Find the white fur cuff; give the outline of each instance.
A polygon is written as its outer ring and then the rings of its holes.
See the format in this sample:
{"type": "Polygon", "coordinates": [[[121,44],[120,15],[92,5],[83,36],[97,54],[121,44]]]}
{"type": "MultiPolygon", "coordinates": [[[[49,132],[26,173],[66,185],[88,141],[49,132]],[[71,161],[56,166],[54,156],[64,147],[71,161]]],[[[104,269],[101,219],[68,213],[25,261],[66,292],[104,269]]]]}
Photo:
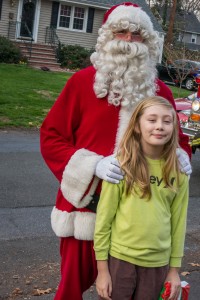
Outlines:
{"type": "Polygon", "coordinates": [[[61,190],[65,199],[75,206],[75,207],[80,208],[85,207],[91,200],[96,188],[98,184],[99,179],[94,176],[96,165],[103,157],[85,149],[81,149],[76,151],[66,166],[63,175],[61,183],[61,190]],[[92,182],[88,195],[83,198],[83,196],[88,188],[88,185],[92,182]]]}
{"type": "Polygon", "coordinates": [[[51,222],[52,228],[55,233],[58,237],[66,237],[73,236],[77,239],[82,240],[93,240],[95,224],[96,217],[96,213],[82,212],[77,211],[69,213],[65,211],[62,211],[54,207],[51,214],[51,222]]]}

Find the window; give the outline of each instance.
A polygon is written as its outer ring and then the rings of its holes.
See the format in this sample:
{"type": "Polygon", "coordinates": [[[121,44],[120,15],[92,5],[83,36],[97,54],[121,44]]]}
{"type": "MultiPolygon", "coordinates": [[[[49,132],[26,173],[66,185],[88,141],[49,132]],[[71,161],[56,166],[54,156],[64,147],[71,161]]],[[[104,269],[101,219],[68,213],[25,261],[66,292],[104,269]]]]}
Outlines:
{"type": "Polygon", "coordinates": [[[69,28],[70,22],[71,11],[71,7],[66,5],[61,5],[60,16],[60,20],[59,25],[60,27],[64,27],[69,28]]]}
{"type": "Polygon", "coordinates": [[[178,40],[180,42],[182,42],[184,37],[184,35],[181,31],[181,33],[179,33],[177,41],[178,40]]]}
{"type": "Polygon", "coordinates": [[[196,43],[197,37],[197,35],[196,34],[192,34],[191,39],[191,43],[196,43]]]}
{"type": "Polygon", "coordinates": [[[82,31],[86,31],[86,25],[87,13],[87,9],[82,7],[78,7],[66,5],[61,4],[60,8],[59,21],[59,27],[67,28],[69,29],[82,31]]]}
{"type": "Polygon", "coordinates": [[[74,29],[83,30],[84,18],[84,9],[82,8],[75,7],[74,14],[73,30],[74,29]]]}

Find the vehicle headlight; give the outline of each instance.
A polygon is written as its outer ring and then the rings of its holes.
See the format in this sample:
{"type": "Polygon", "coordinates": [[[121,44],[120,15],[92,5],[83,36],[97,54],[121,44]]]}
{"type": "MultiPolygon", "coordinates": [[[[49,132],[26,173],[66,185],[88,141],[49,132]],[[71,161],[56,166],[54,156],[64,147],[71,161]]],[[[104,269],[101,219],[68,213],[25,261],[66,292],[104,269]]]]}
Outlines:
{"type": "Polygon", "coordinates": [[[192,104],[192,107],[193,111],[198,111],[200,108],[200,104],[199,100],[194,100],[192,104]]]}

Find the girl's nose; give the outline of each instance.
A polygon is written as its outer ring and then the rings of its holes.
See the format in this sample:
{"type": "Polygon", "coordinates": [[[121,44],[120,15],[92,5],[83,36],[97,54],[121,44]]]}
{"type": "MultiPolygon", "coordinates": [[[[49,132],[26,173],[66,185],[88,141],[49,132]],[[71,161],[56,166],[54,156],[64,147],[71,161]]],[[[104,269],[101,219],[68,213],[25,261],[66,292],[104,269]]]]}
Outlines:
{"type": "Polygon", "coordinates": [[[157,120],[156,127],[158,130],[162,130],[163,129],[163,125],[162,121],[158,121],[157,120]]]}

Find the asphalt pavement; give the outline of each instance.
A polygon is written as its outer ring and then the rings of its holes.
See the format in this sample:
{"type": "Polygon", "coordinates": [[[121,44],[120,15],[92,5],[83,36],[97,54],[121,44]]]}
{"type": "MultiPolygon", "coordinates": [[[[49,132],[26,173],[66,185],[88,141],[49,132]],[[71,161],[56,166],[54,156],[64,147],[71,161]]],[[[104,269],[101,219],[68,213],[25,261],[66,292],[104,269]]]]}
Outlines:
{"type": "MultiPolygon", "coordinates": [[[[35,300],[35,295],[40,300],[48,300],[53,299],[59,280],[59,269],[60,265],[59,248],[59,240],[52,231],[50,223],[50,216],[52,208],[54,204],[58,185],[54,177],[45,164],[40,154],[39,145],[39,131],[0,130],[0,135],[0,252],[0,300],[28,299],[35,300]]],[[[185,248],[185,254],[181,271],[181,279],[187,281],[191,286],[190,295],[189,300],[200,300],[200,185],[200,152],[197,152],[192,158],[193,172],[190,181],[190,199],[188,213],[188,221],[185,248]]],[[[84,300],[96,300],[97,296],[94,285],[84,295],[84,300]]]]}

